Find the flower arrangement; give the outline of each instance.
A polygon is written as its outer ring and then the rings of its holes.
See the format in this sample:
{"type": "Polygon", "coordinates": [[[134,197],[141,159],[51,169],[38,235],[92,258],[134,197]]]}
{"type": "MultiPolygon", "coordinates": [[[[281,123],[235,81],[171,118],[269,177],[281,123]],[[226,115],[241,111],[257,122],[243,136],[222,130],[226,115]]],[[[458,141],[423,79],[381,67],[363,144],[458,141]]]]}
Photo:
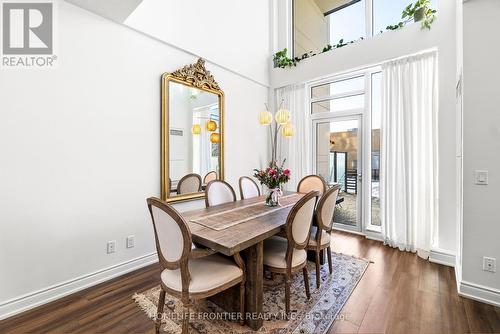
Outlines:
{"type": "Polygon", "coordinates": [[[266,198],[266,205],[271,206],[275,206],[279,205],[279,199],[282,195],[281,186],[289,181],[291,173],[289,169],[284,168],[285,159],[282,164],[278,166],[275,162],[271,162],[267,168],[262,170],[254,169],[254,177],[258,179],[261,184],[265,185],[269,188],[269,192],[266,198]]]}

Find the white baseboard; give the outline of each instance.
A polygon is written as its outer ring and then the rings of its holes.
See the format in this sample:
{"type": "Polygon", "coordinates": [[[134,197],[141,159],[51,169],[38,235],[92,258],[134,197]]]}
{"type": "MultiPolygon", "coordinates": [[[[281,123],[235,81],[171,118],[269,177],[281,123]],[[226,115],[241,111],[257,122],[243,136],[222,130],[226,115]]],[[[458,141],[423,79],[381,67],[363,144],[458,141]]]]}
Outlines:
{"type": "Polygon", "coordinates": [[[457,291],[461,290],[460,289],[460,283],[462,279],[461,272],[462,272],[461,263],[457,260],[455,268],[455,275],[457,291]]]}
{"type": "Polygon", "coordinates": [[[373,232],[367,231],[365,233],[365,238],[371,240],[383,242],[384,240],[380,233],[373,232]]]}
{"type": "Polygon", "coordinates": [[[456,256],[453,252],[441,249],[432,249],[429,254],[429,261],[435,263],[452,267],[455,267],[456,261],[456,256]]]}
{"type": "Polygon", "coordinates": [[[0,320],[4,319],[71,294],[133,271],[154,263],[158,262],[158,258],[156,252],[154,252],[104,269],[85,275],[42,289],[5,301],[0,301],[0,320]]]}
{"type": "Polygon", "coordinates": [[[464,297],[468,298],[482,302],[499,307],[500,307],[500,290],[495,289],[476,284],[471,282],[465,281],[461,281],[458,285],[458,294],[464,297]]]}

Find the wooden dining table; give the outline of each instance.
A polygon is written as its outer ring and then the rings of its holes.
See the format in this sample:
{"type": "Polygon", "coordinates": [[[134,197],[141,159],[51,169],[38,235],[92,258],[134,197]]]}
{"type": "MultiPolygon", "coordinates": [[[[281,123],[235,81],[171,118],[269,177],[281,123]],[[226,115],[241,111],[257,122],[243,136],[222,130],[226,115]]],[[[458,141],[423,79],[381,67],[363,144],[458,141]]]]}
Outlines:
{"type": "MultiPolygon", "coordinates": [[[[248,326],[254,330],[258,330],[263,324],[263,244],[264,240],[280,232],[286,221],[287,216],[293,205],[304,195],[286,191],[282,199],[283,206],[271,208],[265,206],[265,196],[246,199],[182,213],[188,224],[194,242],[203,246],[210,248],[227,256],[231,256],[239,252],[244,260],[246,265],[245,321],[248,326]],[[239,219],[234,225],[224,227],[219,224],[224,224],[223,219],[229,216],[239,219]]],[[[236,286],[210,299],[227,311],[231,312],[239,310],[239,288],[236,286]]]]}

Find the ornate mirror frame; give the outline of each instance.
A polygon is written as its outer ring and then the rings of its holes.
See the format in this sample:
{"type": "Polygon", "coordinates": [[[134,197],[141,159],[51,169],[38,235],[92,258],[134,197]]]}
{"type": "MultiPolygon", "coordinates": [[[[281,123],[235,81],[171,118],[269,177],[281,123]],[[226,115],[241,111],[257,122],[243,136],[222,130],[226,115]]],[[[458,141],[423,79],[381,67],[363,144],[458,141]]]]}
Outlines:
{"type": "Polygon", "coordinates": [[[215,80],[213,76],[205,67],[205,61],[200,57],[197,62],[186,66],[171,73],[166,72],[162,75],[161,86],[161,199],[170,202],[176,202],[202,198],[206,195],[202,192],[192,193],[173,197],[169,197],[170,192],[169,177],[169,94],[169,83],[174,82],[215,94],[218,96],[220,117],[219,124],[220,141],[219,166],[219,179],[224,181],[224,94],[215,80]]]}

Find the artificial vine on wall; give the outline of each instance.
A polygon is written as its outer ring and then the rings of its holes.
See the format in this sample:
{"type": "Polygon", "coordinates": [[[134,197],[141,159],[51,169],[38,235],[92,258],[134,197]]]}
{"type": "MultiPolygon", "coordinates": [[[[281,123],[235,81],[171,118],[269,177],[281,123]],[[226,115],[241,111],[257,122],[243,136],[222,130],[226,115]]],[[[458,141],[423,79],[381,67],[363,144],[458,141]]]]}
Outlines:
{"type": "MultiPolygon", "coordinates": [[[[402,14],[401,21],[394,25],[390,25],[386,27],[386,30],[397,30],[402,28],[409,23],[414,22],[421,22],[422,29],[429,29],[430,31],[431,26],[435,19],[437,11],[431,8],[430,0],[418,0],[414,3],[410,3],[403,11],[402,14]]],[[[311,51],[303,54],[299,57],[289,58],[287,54],[288,52],[287,48],[274,54],[273,59],[275,67],[283,68],[295,66],[301,61],[310,57],[336,49],[337,49],[364,39],[362,36],[360,39],[347,42],[344,41],[344,39],[340,39],[338,43],[334,45],[328,44],[323,48],[321,52],[315,53],[311,51]]]]}

